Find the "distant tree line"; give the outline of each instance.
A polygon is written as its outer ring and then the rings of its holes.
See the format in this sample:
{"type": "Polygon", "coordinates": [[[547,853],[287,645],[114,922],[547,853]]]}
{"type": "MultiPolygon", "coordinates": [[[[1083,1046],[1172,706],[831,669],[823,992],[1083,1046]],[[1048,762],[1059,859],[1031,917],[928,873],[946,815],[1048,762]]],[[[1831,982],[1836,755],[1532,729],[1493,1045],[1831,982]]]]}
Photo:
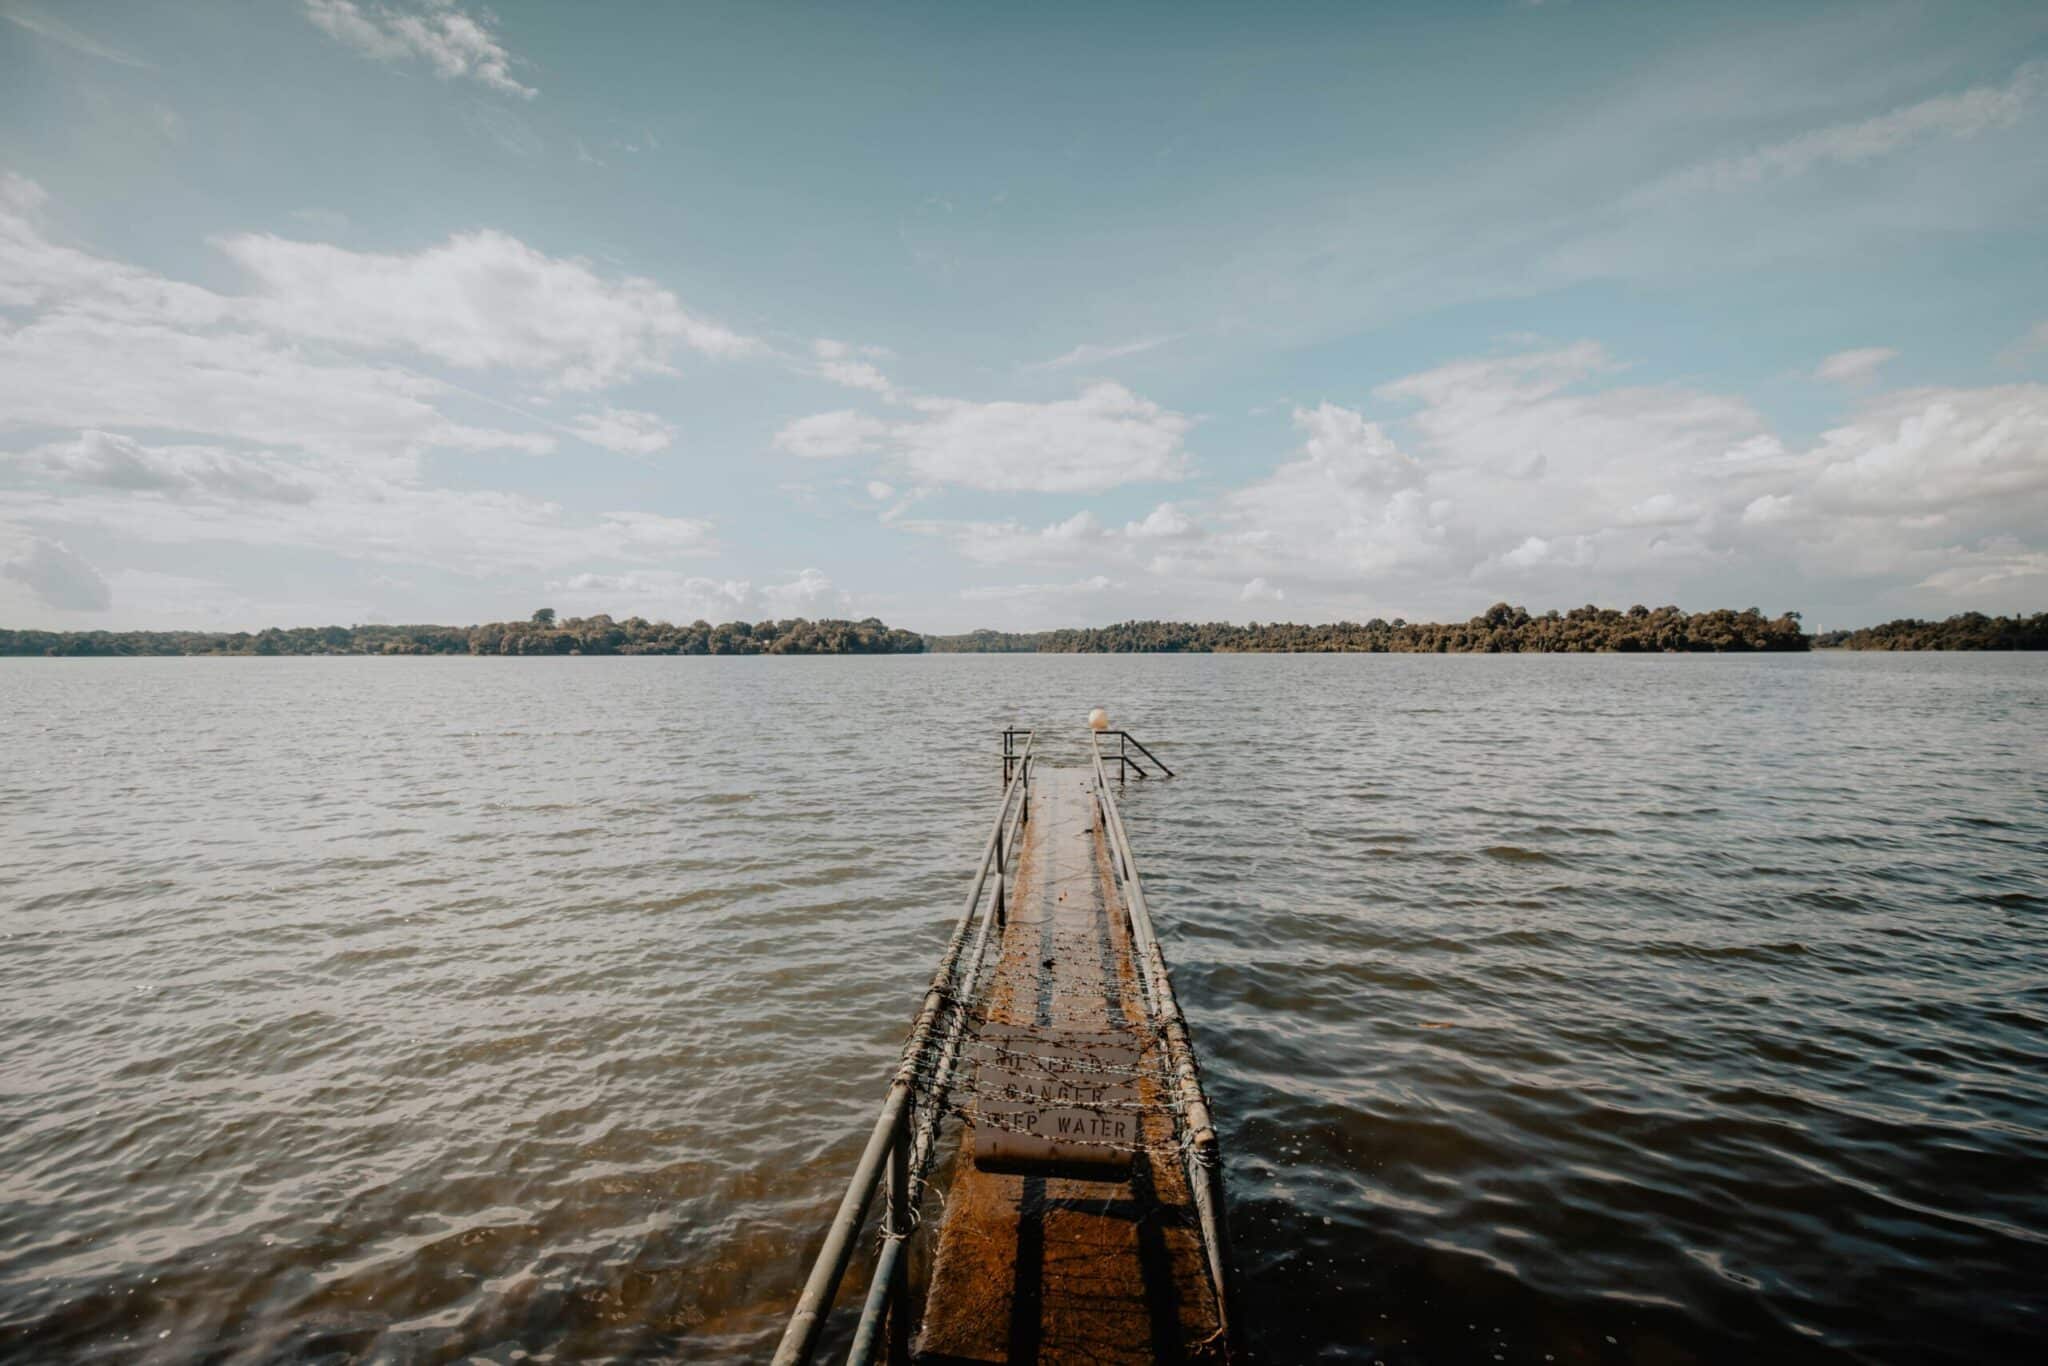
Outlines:
{"type": "Polygon", "coordinates": [[[413,655],[436,654],[511,655],[787,655],[920,653],[925,647],[920,634],[889,627],[873,617],[859,621],[790,619],[781,621],[673,624],[632,617],[620,622],[605,614],[559,620],[551,609],[541,609],[529,620],[458,627],[427,625],[373,625],[284,628],[228,633],[190,631],[62,632],[0,629],[0,655],[61,656],[263,655],[413,655]]]}
{"type": "Polygon", "coordinates": [[[1537,615],[1502,602],[1464,623],[1411,623],[1399,618],[1325,624],[1132,621],[1105,627],[1018,633],[984,630],[954,635],[923,635],[887,626],[876,618],[675,624],[603,615],[562,619],[543,608],[528,620],[467,626],[381,625],[273,628],[258,632],[134,631],[60,632],[0,629],[0,656],[334,655],[696,655],[953,653],[1308,652],[1467,653],[1478,652],[1700,652],[1803,651],[1810,647],[1864,650],[2048,650],[2048,613],[1994,618],[1970,611],[1939,622],[1905,619],[1863,629],[1805,635],[1797,611],[1766,619],[1757,608],[1686,613],[1675,607],[1606,609],[1591,606],[1537,615]]]}
{"type": "Polygon", "coordinates": [[[1853,631],[1832,631],[1819,634],[1813,642],[1817,647],[1863,650],[2048,650],[2048,611],[2027,616],[1995,617],[1968,611],[1937,622],[1907,618],[1853,631]]]}
{"type": "Polygon", "coordinates": [[[1462,624],[1410,623],[1402,619],[1311,625],[1284,623],[1251,624],[1133,621],[1107,627],[1012,633],[983,630],[960,635],[925,637],[932,652],[1377,652],[1400,653],[1544,652],[1687,652],[1804,651],[1810,643],[1796,611],[1767,619],[1757,608],[1686,613],[1675,607],[1607,609],[1591,606],[1533,616],[1524,608],[1501,603],[1462,624]]]}

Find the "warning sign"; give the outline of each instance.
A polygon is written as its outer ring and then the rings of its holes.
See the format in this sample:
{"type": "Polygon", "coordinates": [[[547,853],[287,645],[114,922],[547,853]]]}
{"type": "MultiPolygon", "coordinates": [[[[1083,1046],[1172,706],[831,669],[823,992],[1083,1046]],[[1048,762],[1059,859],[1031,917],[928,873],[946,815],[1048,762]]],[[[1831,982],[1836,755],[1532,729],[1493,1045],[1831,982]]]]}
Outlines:
{"type": "Polygon", "coordinates": [[[1128,1032],[1045,1029],[986,1030],[966,1047],[978,1167],[1015,1171],[1061,1165],[1127,1170],[1132,1151],[1142,1143],[1137,1072],[1141,1055],[1137,1038],[1128,1032]]]}

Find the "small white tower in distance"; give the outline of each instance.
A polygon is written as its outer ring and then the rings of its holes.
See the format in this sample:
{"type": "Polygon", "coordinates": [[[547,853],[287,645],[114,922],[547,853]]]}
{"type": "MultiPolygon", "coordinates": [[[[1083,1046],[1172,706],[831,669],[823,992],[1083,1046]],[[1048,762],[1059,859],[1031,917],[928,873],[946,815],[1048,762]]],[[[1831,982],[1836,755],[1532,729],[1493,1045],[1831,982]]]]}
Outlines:
{"type": "Polygon", "coordinates": [[[1098,732],[1106,731],[1109,727],[1109,719],[1108,714],[1104,708],[1098,707],[1089,712],[1088,723],[1091,730],[1098,732]]]}

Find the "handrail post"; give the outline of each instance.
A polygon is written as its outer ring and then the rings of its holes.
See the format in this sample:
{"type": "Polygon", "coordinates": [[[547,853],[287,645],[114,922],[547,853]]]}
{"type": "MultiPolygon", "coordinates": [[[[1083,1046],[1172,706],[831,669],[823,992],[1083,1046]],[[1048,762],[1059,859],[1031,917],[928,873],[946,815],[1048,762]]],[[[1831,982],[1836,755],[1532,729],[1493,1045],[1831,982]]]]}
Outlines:
{"type": "Polygon", "coordinates": [[[1001,925],[1006,924],[1007,908],[1007,864],[1010,851],[1003,830],[999,827],[996,838],[995,853],[995,881],[993,910],[996,924],[1001,925]]]}

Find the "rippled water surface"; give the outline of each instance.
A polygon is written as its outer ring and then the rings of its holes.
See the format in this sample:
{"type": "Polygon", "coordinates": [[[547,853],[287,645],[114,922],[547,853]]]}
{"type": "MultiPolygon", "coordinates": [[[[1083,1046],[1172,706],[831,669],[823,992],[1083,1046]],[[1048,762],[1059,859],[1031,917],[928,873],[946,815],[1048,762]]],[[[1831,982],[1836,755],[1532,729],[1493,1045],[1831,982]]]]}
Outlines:
{"type": "Polygon", "coordinates": [[[1125,814],[1221,1113],[1246,1335],[1261,1360],[1431,1362],[2036,1361],[2048,1315],[2048,658],[1943,655],[1752,658],[1083,657],[0,661],[0,1356],[18,1360],[762,1358],[850,1168],[997,797],[996,730],[1036,722],[1078,757],[1078,717],[1101,702],[1181,773],[1129,791],[1125,814]]]}

